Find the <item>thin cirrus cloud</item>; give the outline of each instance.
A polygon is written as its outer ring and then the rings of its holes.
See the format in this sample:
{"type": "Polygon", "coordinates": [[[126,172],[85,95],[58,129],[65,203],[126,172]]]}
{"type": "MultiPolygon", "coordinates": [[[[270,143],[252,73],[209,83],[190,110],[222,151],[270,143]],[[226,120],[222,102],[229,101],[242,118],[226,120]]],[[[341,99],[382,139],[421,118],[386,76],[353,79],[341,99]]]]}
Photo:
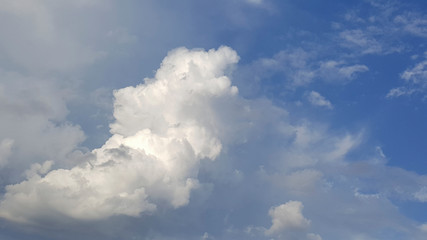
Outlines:
{"type": "Polygon", "coordinates": [[[356,10],[351,10],[345,14],[346,23],[336,23],[335,26],[339,31],[337,40],[340,45],[353,51],[353,54],[360,55],[378,54],[384,55],[406,51],[411,47],[401,39],[409,34],[414,37],[426,38],[427,23],[425,15],[412,9],[408,11],[408,6],[394,1],[367,1],[366,4],[370,5],[369,10],[365,13],[356,10]]]}
{"type": "Polygon", "coordinates": [[[423,60],[415,65],[414,67],[406,69],[400,76],[404,81],[405,83],[403,86],[391,89],[386,96],[388,98],[394,98],[402,96],[407,96],[418,93],[424,94],[426,90],[427,86],[427,60],[423,60]]]}
{"type": "Polygon", "coordinates": [[[267,78],[273,73],[279,73],[283,75],[287,88],[296,88],[308,86],[314,82],[319,81],[334,84],[346,84],[355,79],[360,74],[369,70],[368,66],[361,64],[350,64],[343,60],[325,60],[321,53],[319,53],[315,50],[299,48],[294,49],[289,49],[281,51],[270,58],[263,58],[256,61],[251,65],[251,71],[255,72],[255,73],[258,78],[267,78]]]}

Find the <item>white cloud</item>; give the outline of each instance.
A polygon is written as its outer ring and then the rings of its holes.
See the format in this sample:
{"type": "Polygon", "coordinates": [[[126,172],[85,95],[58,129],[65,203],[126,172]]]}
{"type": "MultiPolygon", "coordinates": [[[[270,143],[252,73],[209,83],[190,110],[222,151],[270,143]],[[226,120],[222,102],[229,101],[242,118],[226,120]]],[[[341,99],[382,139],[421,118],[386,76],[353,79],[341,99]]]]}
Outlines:
{"type": "MultiPolygon", "coordinates": [[[[146,79],[144,84],[115,91],[114,114],[115,120],[111,125],[112,137],[101,147],[82,157],[73,152],[78,144],[80,129],[70,124],[60,125],[65,121],[68,111],[66,104],[68,96],[53,82],[38,80],[40,90],[37,84],[27,86],[32,92],[18,86],[33,82],[20,75],[12,74],[16,80],[2,83],[0,106],[10,118],[0,116],[8,125],[0,130],[15,129],[20,134],[4,135],[14,140],[11,157],[16,147],[26,148],[35,144],[34,149],[48,149],[52,153],[41,156],[25,173],[28,179],[7,187],[0,206],[1,217],[14,221],[29,222],[61,222],[64,218],[101,220],[115,215],[144,216],[133,220],[149,222],[151,231],[159,230],[151,221],[159,225],[173,222],[167,217],[190,213],[191,219],[182,219],[183,226],[192,221],[196,222],[211,212],[210,205],[226,210],[215,212],[220,218],[223,213],[226,226],[257,220],[257,210],[247,212],[243,205],[247,199],[261,208],[271,207],[271,199],[298,199],[270,209],[272,225],[269,229],[254,227],[240,233],[263,239],[267,237],[318,240],[323,239],[317,232],[332,239],[341,239],[345,236],[362,236],[370,238],[391,225],[401,232],[413,230],[387,199],[394,197],[406,200],[416,200],[416,194],[427,182],[420,176],[384,166],[384,161],[376,162],[347,161],[346,155],[361,142],[362,134],[333,133],[326,126],[298,118],[291,124],[295,116],[265,99],[242,99],[227,77],[228,68],[238,60],[237,54],[226,46],[215,51],[189,50],[182,48],[170,51],[153,79],[146,79]],[[311,213],[309,220],[302,215],[302,202],[313,209],[331,217],[328,222],[311,213]],[[60,163],[77,157],[80,164],[64,168],[60,163]],[[343,230],[337,233],[327,233],[331,222],[343,230]],[[177,211],[162,211],[168,208],[176,208],[189,205],[177,211]],[[24,112],[30,121],[19,120],[24,112]],[[257,184],[262,184],[263,188],[251,188],[257,184]],[[239,216],[239,209],[244,209],[245,214],[239,216]],[[32,140],[21,145],[28,136],[32,140]],[[161,214],[156,215],[156,209],[161,209],[161,214]],[[214,190],[205,190],[207,184],[214,190]],[[232,192],[232,198],[223,197],[232,192]],[[50,136],[38,139],[34,136],[50,136]],[[194,203],[193,195],[199,202],[194,203]],[[329,209],[332,204],[337,208],[329,209]],[[63,153],[55,155],[61,149],[63,153]]],[[[231,239],[240,231],[233,226],[224,231],[215,219],[211,229],[189,227],[197,237],[227,236],[231,239]]],[[[329,62],[337,69],[348,66],[341,62],[329,62]]],[[[266,65],[279,68],[280,62],[266,61],[266,65]]],[[[103,89],[93,97],[108,98],[103,89]]],[[[298,66],[299,56],[288,62],[298,66]]],[[[312,66],[322,66],[306,62],[301,58],[302,63],[312,66]]]]}
{"type": "Polygon", "coordinates": [[[211,236],[206,232],[205,232],[201,238],[203,240],[213,240],[216,239],[211,236]]]}
{"type": "Polygon", "coordinates": [[[342,160],[346,155],[348,153],[353,149],[359,145],[362,137],[361,134],[359,136],[355,136],[348,134],[338,140],[334,142],[334,148],[327,153],[325,155],[326,161],[335,161],[342,160]]]}
{"type": "Polygon", "coordinates": [[[425,93],[427,89],[427,60],[423,60],[411,68],[406,69],[400,76],[405,82],[405,85],[395,88],[391,89],[386,96],[386,98],[394,98],[402,96],[409,96],[416,93],[425,93]]]}
{"type": "Polygon", "coordinates": [[[311,91],[308,95],[307,98],[310,103],[315,106],[325,107],[329,109],[332,109],[333,107],[332,103],[324,97],[319,93],[315,91],[311,91]]]}
{"type": "Polygon", "coordinates": [[[409,44],[399,40],[407,36],[425,38],[427,35],[427,17],[421,12],[413,9],[407,10],[407,5],[394,1],[368,1],[369,6],[365,6],[364,14],[358,9],[350,10],[345,16],[346,23],[336,25],[339,31],[337,40],[340,45],[353,51],[350,54],[357,56],[368,54],[379,54],[384,55],[393,53],[397,53],[409,50],[409,44]]]}
{"type": "Polygon", "coordinates": [[[285,83],[283,87],[284,89],[289,88],[306,87],[315,81],[322,81],[326,83],[339,84],[345,84],[357,78],[358,74],[368,71],[369,69],[366,65],[360,64],[349,64],[338,55],[338,60],[323,60],[321,52],[321,48],[319,45],[318,49],[308,50],[300,48],[287,49],[279,52],[270,58],[262,58],[256,61],[251,65],[249,70],[253,78],[253,74],[264,81],[273,74],[282,73],[285,83]]]}
{"type": "Polygon", "coordinates": [[[315,76],[315,71],[316,70],[312,69],[311,63],[314,56],[310,53],[300,48],[296,49],[280,51],[271,58],[264,58],[259,60],[255,63],[255,67],[259,68],[261,72],[264,71],[268,73],[272,71],[280,72],[284,74],[287,82],[289,82],[294,86],[303,86],[308,84],[312,81],[315,76]]]}
{"type": "Polygon", "coordinates": [[[48,166],[34,165],[28,174],[28,179],[18,184],[6,186],[7,191],[0,205],[0,215],[10,220],[22,222],[32,222],[44,217],[52,219],[58,214],[78,219],[100,219],[115,215],[137,216],[141,213],[155,211],[157,202],[165,202],[176,208],[187,204],[190,197],[190,191],[198,186],[197,176],[199,161],[204,158],[216,159],[221,150],[222,146],[215,128],[215,116],[212,108],[217,98],[233,98],[237,93],[237,88],[232,86],[230,80],[224,75],[224,71],[238,60],[237,54],[229,48],[223,46],[217,50],[204,51],[200,50],[190,51],[182,47],[170,52],[163,62],[154,79],[146,79],[144,84],[115,91],[114,115],[116,120],[111,126],[112,137],[100,148],[92,151],[93,157],[84,163],[71,169],[57,169],[44,174],[48,166]]]}
{"type": "Polygon", "coordinates": [[[356,78],[358,73],[362,73],[367,71],[370,69],[365,65],[358,64],[352,65],[348,65],[343,62],[331,61],[320,62],[320,66],[317,71],[319,76],[325,80],[325,81],[330,82],[347,83],[356,78]]]}
{"type": "Polygon", "coordinates": [[[340,33],[339,35],[342,40],[343,40],[342,45],[349,48],[353,48],[359,51],[363,54],[372,54],[384,52],[382,44],[372,37],[367,33],[360,29],[356,29],[354,30],[346,30],[340,33]]]}
{"type": "Polygon", "coordinates": [[[418,92],[417,89],[412,89],[405,87],[397,87],[392,89],[387,93],[386,98],[390,99],[393,98],[408,95],[412,95],[414,93],[418,92]]]}
{"type": "Polygon", "coordinates": [[[293,126],[294,134],[294,138],[287,148],[280,151],[280,160],[284,167],[281,171],[288,172],[292,169],[305,168],[312,169],[313,166],[324,164],[330,164],[334,163],[338,165],[345,162],[345,156],[352,150],[358,146],[362,138],[362,133],[354,134],[346,134],[336,135],[330,134],[325,126],[318,125],[308,122],[302,124],[297,126],[293,126]]]}
{"type": "Polygon", "coordinates": [[[269,210],[269,214],[272,219],[272,226],[264,232],[269,235],[276,235],[288,231],[298,230],[302,229],[306,229],[310,224],[310,220],[306,219],[302,214],[303,204],[298,201],[290,201],[277,207],[273,207],[269,210]]]}
{"type": "Polygon", "coordinates": [[[414,12],[406,12],[406,13],[399,15],[394,18],[394,22],[402,27],[404,31],[405,31],[416,36],[427,38],[427,16],[418,14],[414,12]]]}
{"type": "Polygon", "coordinates": [[[401,75],[401,78],[408,82],[410,82],[416,84],[425,83],[427,80],[427,60],[424,60],[416,65],[416,66],[410,69],[405,70],[401,75]]]}

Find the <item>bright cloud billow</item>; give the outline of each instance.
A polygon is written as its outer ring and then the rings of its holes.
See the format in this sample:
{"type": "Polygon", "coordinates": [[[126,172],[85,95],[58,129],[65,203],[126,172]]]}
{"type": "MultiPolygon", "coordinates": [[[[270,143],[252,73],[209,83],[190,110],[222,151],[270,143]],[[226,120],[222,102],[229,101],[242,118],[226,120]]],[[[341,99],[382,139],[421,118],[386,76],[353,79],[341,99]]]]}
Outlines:
{"type": "Polygon", "coordinates": [[[237,88],[231,86],[230,80],[224,74],[226,68],[238,60],[236,53],[227,47],[223,47],[216,51],[189,51],[183,48],[172,51],[164,60],[154,79],[146,79],[144,84],[115,91],[115,121],[111,126],[112,137],[100,148],[93,150],[92,155],[88,162],[70,169],[61,169],[53,170],[45,174],[35,174],[19,184],[7,186],[4,198],[0,204],[0,215],[5,218],[21,222],[36,221],[44,209],[76,219],[99,219],[119,214],[137,216],[144,212],[155,211],[157,201],[165,201],[173,207],[178,207],[188,204],[190,191],[198,186],[197,171],[200,159],[207,158],[214,160],[221,151],[221,143],[218,138],[211,105],[217,98],[232,97],[237,94],[237,88]]]}
{"type": "Polygon", "coordinates": [[[290,201],[286,203],[275,207],[273,207],[269,210],[269,214],[272,219],[272,226],[264,232],[268,235],[272,235],[277,234],[289,229],[304,229],[308,227],[311,222],[304,217],[301,212],[303,208],[302,203],[297,201],[290,201]]]}
{"type": "Polygon", "coordinates": [[[298,201],[289,201],[289,202],[270,208],[269,213],[271,218],[272,224],[270,228],[265,230],[265,234],[268,236],[274,236],[279,237],[279,239],[293,239],[316,240],[322,240],[321,236],[317,234],[311,233],[306,233],[310,225],[311,221],[305,218],[302,213],[303,207],[304,207],[302,203],[298,201]]]}

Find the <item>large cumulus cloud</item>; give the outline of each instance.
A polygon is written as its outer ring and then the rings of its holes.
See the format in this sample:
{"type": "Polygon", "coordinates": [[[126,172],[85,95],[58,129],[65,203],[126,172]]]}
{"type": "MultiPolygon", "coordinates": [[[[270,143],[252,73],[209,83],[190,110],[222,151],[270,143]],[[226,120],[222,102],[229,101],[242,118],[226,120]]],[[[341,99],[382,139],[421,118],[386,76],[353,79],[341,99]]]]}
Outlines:
{"type": "Polygon", "coordinates": [[[115,121],[111,126],[112,137],[100,148],[92,151],[92,156],[83,164],[70,169],[58,169],[48,172],[37,172],[19,184],[7,186],[4,198],[0,205],[1,217],[17,221],[34,221],[42,214],[62,215],[79,219],[98,219],[120,214],[136,216],[143,212],[155,210],[157,202],[165,203],[174,207],[178,207],[188,204],[190,191],[198,185],[197,176],[199,161],[206,158],[214,160],[220,152],[222,147],[219,137],[212,105],[219,98],[234,98],[237,93],[237,88],[232,86],[230,80],[224,74],[230,65],[237,62],[239,56],[228,47],[222,47],[215,51],[190,51],[184,48],[174,50],[165,58],[154,79],[145,79],[145,84],[121,89],[115,92],[115,121]]]}
{"type": "MultiPolygon", "coordinates": [[[[239,58],[235,51],[227,47],[221,47],[216,50],[208,50],[179,48],[169,52],[153,78],[147,79],[140,85],[123,88],[114,92],[114,120],[110,126],[111,137],[100,147],[80,157],[79,165],[67,168],[50,161],[35,163],[25,172],[26,180],[7,186],[0,204],[0,216],[10,221],[31,224],[74,221],[79,222],[100,222],[119,217],[134,217],[147,224],[144,230],[133,230],[137,236],[149,239],[264,239],[272,237],[279,239],[331,239],[384,238],[392,227],[394,235],[423,239],[423,225],[408,219],[397,210],[392,200],[424,202],[426,177],[386,165],[387,159],[379,146],[376,153],[362,159],[351,159],[347,156],[363,142],[363,132],[333,132],[326,126],[307,119],[301,119],[265,99],[246,99],[239,96],[238,89],[230,83],[231,71],[239,58]],[[181,238],[176,235],[178,224],[185,233],[181,238]],[[216,216],[206,221],[205,216],[216,216]]],[[[8,138],[1,141],[1,157],[6,159],[15,146],[13,139],[8,138]]]]}

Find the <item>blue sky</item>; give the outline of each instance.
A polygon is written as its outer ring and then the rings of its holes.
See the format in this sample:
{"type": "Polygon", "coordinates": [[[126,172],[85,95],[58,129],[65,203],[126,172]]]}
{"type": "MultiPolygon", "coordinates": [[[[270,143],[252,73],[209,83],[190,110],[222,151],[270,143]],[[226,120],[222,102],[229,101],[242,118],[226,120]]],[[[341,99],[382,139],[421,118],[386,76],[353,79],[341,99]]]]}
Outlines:
{"type": "Polygon", "coordinates": [[[148,1],[81,0],[75,1],[25,0],[0,0],[0,211],[0,239],[241,239],[352,240],[425,239],[427,235],[427,149],[425,140],[427,112],[426,106],[427,86],[427,4],[423,1],[388,1],[384,0],[340,1],[216,0],[148,1]]]}

